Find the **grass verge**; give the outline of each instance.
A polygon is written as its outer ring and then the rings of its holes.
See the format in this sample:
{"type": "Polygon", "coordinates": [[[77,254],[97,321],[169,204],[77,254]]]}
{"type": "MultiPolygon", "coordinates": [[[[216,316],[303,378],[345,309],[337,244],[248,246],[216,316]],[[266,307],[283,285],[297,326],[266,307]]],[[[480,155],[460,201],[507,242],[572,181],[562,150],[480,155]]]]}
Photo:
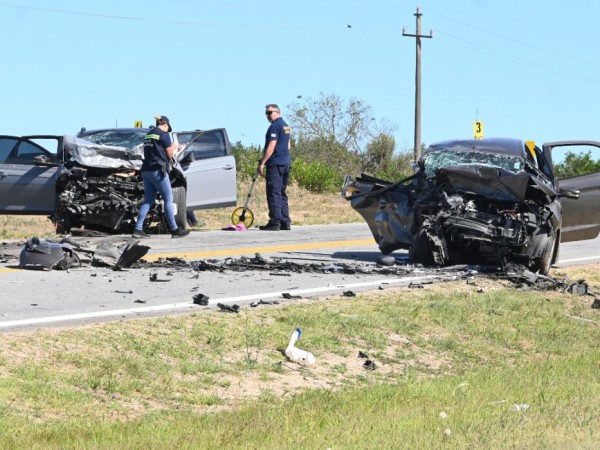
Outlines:
{"type": "MultiPolygon", "coordinates": [[[[591,298],[551,292],[528,291],[482,278],[470,283],[456,282],[429,286],[425,289],[393,289],[352,297],[328,297],[284,305],[242,309],[240,314],[224,314],[216,311],[82,327],[4,334],[0,358],[0,448],[291,448],[474,448],[597,448],[600,392],[599,311],[590,308],[591,298]],[[304,334],[297,345],[317,355],[317,365],[305,367],[289,362],[282,352],[294,327],[301,326],[304,334]],[[367,352],[377,369],[366,370],[357,352],[367,352]]],[[[600,283],[598,265],[564,270],[554,276],[586,280],[594,287],[600,283]]]]}

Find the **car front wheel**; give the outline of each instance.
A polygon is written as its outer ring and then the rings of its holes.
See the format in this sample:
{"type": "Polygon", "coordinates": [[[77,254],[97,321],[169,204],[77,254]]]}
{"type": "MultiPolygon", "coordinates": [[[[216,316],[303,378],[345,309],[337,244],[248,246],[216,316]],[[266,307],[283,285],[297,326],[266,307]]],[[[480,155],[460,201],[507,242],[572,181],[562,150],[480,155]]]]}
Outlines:
{"type": "Polygon", "coordinates": [[[185,187],[179,186],[181,187],[175,187],[172,189],[173,195],[173,203],[175,204],[176,208],[175,220],[177,227],[184,230],[187,229],[187,221],[186,210],[187,206],[186,201],[186,191],[185,187]]]}
{"type": "Polygon", "coordinates": [[[548,275],[551,267],[552,262],[555,249],[556,233],[554,229],[550,229],[548,233],[547,240],[545,244],[544,248],[539,258],[534,261],[531,267],[531,271],[538,272],[542,275],[548,275]]]}

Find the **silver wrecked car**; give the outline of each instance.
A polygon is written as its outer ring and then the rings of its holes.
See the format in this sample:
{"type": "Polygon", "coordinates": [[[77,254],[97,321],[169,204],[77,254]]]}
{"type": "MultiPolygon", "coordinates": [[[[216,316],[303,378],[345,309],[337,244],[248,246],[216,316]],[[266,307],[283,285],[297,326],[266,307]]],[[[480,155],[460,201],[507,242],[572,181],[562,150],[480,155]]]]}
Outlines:
{"type": "MultiPolygon", "coordinates": [[[[570,209],[568,240],[587,239],[598,235],[598,224],[584,224],[591,218],[574,212],[577,202],[599,201],[591,196],[577,200],[581,194],[577,176],[560,182],[554,176],[551,153],[558,147],[585,141],[558,142],[544,146],[543,150],[533,144],[518,139],[492,138],[479,140],[450,140],[434,144],[426,149],[415,174],[403,180],[392,182],[364,175],[358,178],[346,177],[341,194],[367,222],[382,253],[387,254],[399,249],[408,249],[414,263],[442,266],[467,263],[480,264],[500,264],[515,263],[524,265],[531,270],[546,274],[558,257],[563,217],[570,209]],[[596,233],[578,234],[578,229],[595,230],[596,233]]],[[[600,142],[586,142],[593,146],[600,147],[600,142]]],[[[600,182],[596,177],[596,192],[600,182]]]]}
{"type": "MultiPolygon", "coordinates": [[[[55,224],[58,233],[66,233],[75,228],[82,228],[116,234],[132,232],[143,195],[143,183],[139,174],[143,155],[143,139],[148,130],[139,128],[117,129],[81,130],[78,136],[0,136],[0,214],[22,214],[49,215],[55,224]]],[[[170,174],[176,211],[176,220],[179,227],[187,228],[186,212],[201,209],[234,206],[236,202],[236,165],[225,128],[204,131],[174,132],[173,139],[181,146],[170,174]]],[[[162,218],[162,207],[160,201],[147,217],[147,229],[158,233],[167,231],[162,218]]]]}

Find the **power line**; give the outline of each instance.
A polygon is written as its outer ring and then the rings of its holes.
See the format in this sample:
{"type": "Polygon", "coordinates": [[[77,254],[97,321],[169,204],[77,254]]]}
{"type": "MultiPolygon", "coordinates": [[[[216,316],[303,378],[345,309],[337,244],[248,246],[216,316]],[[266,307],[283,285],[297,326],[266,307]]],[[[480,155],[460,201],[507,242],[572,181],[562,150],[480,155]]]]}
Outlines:
{"type": "Polygon", "coordinates": [[[429,12],[444,18],[479,31],[505,40],[511,42],[540,51],[557,56],[585,63],[591,65],[600,65],[598,62],[588,60],[571,55],[558,52],[515,39],[511,37],[503,35],[499,33],[491,31],[449,16],[440,13],[432,10],[429,8],[422,8],[429,12]]]}
{"type": "Polygon", "coordinates": [[[600,84],[600,79],[578,74],[543,64],[534,62],[529,59],[525,59],[484,46],[437,30],[437,34],[447,36],[467,44],[468,45],[462,45],[443,38],[438,38],[441,42],[467,49],[468,50],[502,60],[547,73],[552,73],[570,78],[595,84],[600,84]]]}

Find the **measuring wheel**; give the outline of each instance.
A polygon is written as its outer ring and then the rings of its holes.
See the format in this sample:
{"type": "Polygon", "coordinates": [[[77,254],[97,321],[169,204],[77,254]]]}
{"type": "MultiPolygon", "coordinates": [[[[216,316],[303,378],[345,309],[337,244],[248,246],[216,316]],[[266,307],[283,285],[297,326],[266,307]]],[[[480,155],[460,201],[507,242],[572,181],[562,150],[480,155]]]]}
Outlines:
{"type": "Polygon", "coordinates": [[[242,222],[247,229],[251,227],[254,221],[254,216],[251,210],[247,208],[243,207],[237,207],[233,212],[231,216],[232,224],[236,225],[242,222]]]}

